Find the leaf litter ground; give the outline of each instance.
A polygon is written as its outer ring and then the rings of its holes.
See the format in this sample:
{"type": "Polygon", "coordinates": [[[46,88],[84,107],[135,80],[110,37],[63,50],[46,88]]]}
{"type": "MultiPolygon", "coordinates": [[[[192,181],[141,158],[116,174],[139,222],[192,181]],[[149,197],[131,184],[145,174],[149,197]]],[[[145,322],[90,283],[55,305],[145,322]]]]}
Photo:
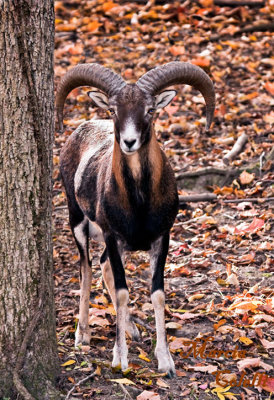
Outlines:
{"type": "Polygon", "coordinates": [[[94,108],[86,96],[87,89],[76,89],[67,101],[65,118],[66,130],[63,135],[56,133],[54,155],[54,252],[58,346],[61,366],[60,387],[65,394],[77,383],[95,371],[94,377],[75,388],[70,398],[87,399],[208,399],[269,399],[274,389],[273,366],[273,202],[264,200],[273,196],[273,162],[266,159],[273,147],[273,41],[270,31],[241,33],[242,28],[256,24],[269,24],[273,15],[273,2],[266,2],[262,7],[221,7],[208,0],[177,2],[116,2],[75,0],[70,2],[56,1],[56,45],[55,62],[56,84],[68,68],[82,62],[97,62],[114,69],[129,81],[135,81],[150,68],[174,60],[189,61],[204,68],[212,78],[216,87],[217,103],[214,124],[209,135],[204,134],[204,103],[200,94],[189,86],[179,87],[175,101],[158,115],[156,122],[157,137],[164,147],[176,173],[199,170],[206,167],[225,168],[222,159],[242,133],[248,134],[248,144],[229,166],[244,171],[233,179],[197,178],[191,181],[178,181],[180,194],[215,192],[219,201],[182,204],[172,231],[170,248],[165,270],[166,298],[166,320],[169,345],[175,361],[177,377],[171,380],[157,373],[157,364],[153,352],[156,340],[154,315],[150,301],[150,275],[148,254],[137,252],[127,256],[125,269],[130,292],[130,307],[141,334],[141,343],[133,342],[128,337],[130,369],[123,375],[110,367],[115,336],[115,314],[107,293],[102,283],[99,262],[102,246],[92,241],[93,276],[90,306],[91,344],[78,350],[73,348],[79,301],[79,265],[77,251],[69,228],[65,194],[60,180],[59,167],[60,148],[74,129],[86,119],[108,117],[101,111],[94,108]],[[239,203],[223,203],[230,199],[239,199],[239,203]],[[256,202],[244,200],[251,199],[261,199],[256,202]],[[250,163],[257,168],[249,169],[250,163]]]}

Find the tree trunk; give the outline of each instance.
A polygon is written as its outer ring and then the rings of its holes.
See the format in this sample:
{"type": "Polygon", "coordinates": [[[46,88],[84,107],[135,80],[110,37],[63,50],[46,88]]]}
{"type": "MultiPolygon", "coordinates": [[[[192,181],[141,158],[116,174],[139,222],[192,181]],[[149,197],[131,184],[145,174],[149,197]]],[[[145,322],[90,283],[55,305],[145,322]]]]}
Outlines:
{"type": "Polygon", "coordinates": [[[54,17],[53,0],[0,0],[0,229],[0,398],[17,399],[18,392],[26,399],[50,399],[59,398],[54,386],[58,371],[52,272],[51,197],[52,153],[54,116],[53,65],[54,33],[54,17]]]}

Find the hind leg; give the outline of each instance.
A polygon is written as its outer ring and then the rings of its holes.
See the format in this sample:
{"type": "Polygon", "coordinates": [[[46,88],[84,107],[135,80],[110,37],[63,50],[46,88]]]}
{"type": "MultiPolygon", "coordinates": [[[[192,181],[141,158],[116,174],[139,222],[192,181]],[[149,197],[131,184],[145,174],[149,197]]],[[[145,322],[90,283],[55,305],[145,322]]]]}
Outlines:
{"type": "MultiPolygon", "coordinates": [[[[107,255],[107,251],[106,248],[105,248],[101,256],[100,261],[100,265],[102,272],[104,282],[107,288],[108,292],[110,296],[116,312],[117,312],[117,304],[115,288],[113,274],[109,259],[107,255]]],[[[139,331],[138,330],[135,324],[132,320],[128,309],[127,307],[126,316],[126,331],[131,338],[136,341],[138,341],[140,337],[139,331]]]]}
{"type": "Polygon", "coordinates": [[[88,245],[89,239],[89,222],[87,218],[82,215],[82,219],[78,218],[70,218],[71,222],[71,227],[80,255],[80,299],[79,316],[79,320],[77,328],[75,335],[75,348],[80,344],[86,345],[90,343],[89,313],[89,308],[90,292],[92,275],[91,264],[89,257],[88,245]]]}

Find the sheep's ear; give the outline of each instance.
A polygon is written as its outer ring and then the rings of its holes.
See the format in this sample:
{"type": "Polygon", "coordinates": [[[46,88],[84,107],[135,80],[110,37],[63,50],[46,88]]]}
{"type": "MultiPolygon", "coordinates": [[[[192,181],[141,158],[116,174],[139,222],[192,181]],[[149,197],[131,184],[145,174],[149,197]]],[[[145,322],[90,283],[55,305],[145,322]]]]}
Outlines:
{"type": "Polygon", "coordinates": [[[104,94],[101,92],[95,91],[91,91],[87,93],[89,94],[88,95],[93,101],[97,106],[103,109],[108,109],[109,107],[108,101],[108,97],[104,94]]]}
{"type": "Polygon", "coordinates": [[[177,93],[175,90],[167,90],[162,92],[157,96],[156,97],[156,108],[159,109],[165,107],[170,103],[177,93]]]}

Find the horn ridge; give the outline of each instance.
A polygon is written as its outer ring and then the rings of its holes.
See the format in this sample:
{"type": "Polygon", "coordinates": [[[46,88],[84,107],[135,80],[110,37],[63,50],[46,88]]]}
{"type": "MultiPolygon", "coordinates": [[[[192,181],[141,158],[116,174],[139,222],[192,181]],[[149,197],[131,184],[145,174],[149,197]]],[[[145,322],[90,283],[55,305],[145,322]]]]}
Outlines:
{"type": "Polygon", "coordinates": [[[95,63],[88,64],[80,64],[70,69],[62,78],[57,91],[56,98],[56,102],[57,116],[60,130],[63,130],[63,109],[66,98],[71,91],[76,88],[82,86],[93,86],[103,91],[108,95],[112,95],[118,92],[126,84],[122,77],[110,69],[95,63]]]}
{"type": "Polygon", "coordinates": [[[206,130],[209,130],[213,118],[215,107],[215,93],[213,83],[207,74],[199,67],[193,64],[185,62],[174,61],[152,69],[145,74],[138,80],[137,84],[142,91],[148,92],[152,95],[155,95],[164,89],[172,85],[179,84],[188,84],[194,87],[202,93],[206,103],[206,115],[207,121],[206,126],[206,130]]]}

